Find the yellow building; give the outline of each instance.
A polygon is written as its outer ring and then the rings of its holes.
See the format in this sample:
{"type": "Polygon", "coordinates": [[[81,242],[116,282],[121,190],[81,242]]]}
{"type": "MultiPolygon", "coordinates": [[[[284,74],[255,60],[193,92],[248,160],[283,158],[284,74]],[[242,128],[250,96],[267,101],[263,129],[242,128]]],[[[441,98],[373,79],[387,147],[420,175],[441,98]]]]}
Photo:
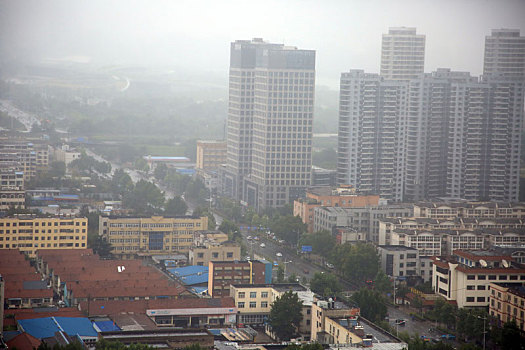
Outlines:
{"type": "Polygon", "coordinates": [[[111,244],[112,248],[112,253],[122,258],[131,258],[137,255],[141,256],[145,256],[178,252],[187,253],[193,245],[195,232],[207,229],[208,223],[208,217],[193,217],[189,216],[179,217],[170,217],[155,216],[143,218],[137,217],[109,217],[101,216],[99,220],[99,234],[111,244]]]}
{"type": "Polygon", "coordinates": [[[303,305],[302,313],[303,317],[299,329],[299,333],[303,336],[306,341],[310,338],[311,308],[313,300],[313,293],[300,284],[292,283],[286,283],[284,284],[237,284],[231,285],[230,296],[234,298],[238,313],[238,322],[244,324],[264,324],[270,313],[272,303],[279,297],[286,292],[290,290],[297,294],[303,305]]]}
{"type": "Polygon", "coordinates": [[[520,330],[523,332],[525,331],[525,287],[519,285],[510,287],[508,284],[500,283],[490,283],[488,289],[490,290],[489,301],[489,314],[498,319],[498,326],[502,327],[506,322],[515,321],[520,330]]]}
{"type": "Polygon", "coordinates": [[[37,218],[33,216],[18,216],[14,217],[0,218],[0,249],[18,249],[26,254],[30,257],[35,257],[36,250],[43,249],[87,249],[87,232],[88,222],[87,218],[79,218],[67,217],[55,218],[51,217],[43,218],[37,218]]]}
{"type": "Polygon", "coordinates": [[[204,140],[199,140],[197,144],[196,169],[209,171],[210,170],[216,170],[222,164],[226,163],[227,154],[226,149],[226,141],[204,140]]]}
{"type": "Polygon", "coordinates": [[[234,242],[229,241],[221,243],[213,242],[208,242],[201,246],[197,246],[190,249],[189,254],[189,260],[191,265],[208,266],[210,261],[231,261],[240,260],[241,250],[239,245],[234,242]]]}
{"type": "Polygon", "coordinates": [[[362,331],[363,327],[359,325],[357,320],[361,310],[357,308],[348,307],[340,302],[318,300],[312,303],[311,312],[311,340],[316,341],[322,344],[357,344],[363,342],[364,335],[362,331]]]}

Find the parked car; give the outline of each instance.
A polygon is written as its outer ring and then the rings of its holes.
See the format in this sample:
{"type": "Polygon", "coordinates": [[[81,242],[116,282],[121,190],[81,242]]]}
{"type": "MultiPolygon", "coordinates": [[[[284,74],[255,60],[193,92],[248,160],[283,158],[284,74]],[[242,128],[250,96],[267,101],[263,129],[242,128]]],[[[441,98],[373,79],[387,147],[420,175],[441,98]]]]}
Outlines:
{"type": "Polygon", "coordinates": [[[456,338],[455,335],[449,334],[445,334],[441,336],[443,340],[444,339],[447,339],[452,340],[456,338]]]}
{"type": "Polygon", "coordinates": [[[276,254],[277,257],[282,257],[282,253],[278,252],[276,254]]]}
{"type": "Polygon", "coordinates": [[[260,246],[261,248],[265,248],[266,244],[265,246],[265,243],[261,243],[260,246]]]}

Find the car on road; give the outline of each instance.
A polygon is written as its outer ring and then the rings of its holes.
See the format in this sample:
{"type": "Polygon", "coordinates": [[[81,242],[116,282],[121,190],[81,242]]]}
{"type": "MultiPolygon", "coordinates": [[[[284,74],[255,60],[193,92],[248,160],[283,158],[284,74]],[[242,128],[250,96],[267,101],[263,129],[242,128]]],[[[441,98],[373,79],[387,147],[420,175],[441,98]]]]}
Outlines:
{"type": "Polygon", "coordinates": [[[334,265],[330,263],[327,262],[326,265],[326,267],[330,269],[334,269],[334,265]]]}
{"type": "Polygon", "coordinates": [[[261,248],[265,248],[266,247],[265,243],[261,243],[260,246],[261,248]]]}
{"type": "Polygon", "coordinates": [[[443,339],[447,339],[452,340],[456,338],[455,335],[449,334],[444,334],[440,337],[443,339]]]}
{"type": "Polygon", "coordinates": [[[402,319],[396,319],[395,322],[395,324],[401,326],[405,326],[406,324],[406,320],[402,319]]]}
{"type": "Polygon", "coordinates": [[[278,252],[276,254],[277,257],[282,257],[282,253],[278,252]]]}

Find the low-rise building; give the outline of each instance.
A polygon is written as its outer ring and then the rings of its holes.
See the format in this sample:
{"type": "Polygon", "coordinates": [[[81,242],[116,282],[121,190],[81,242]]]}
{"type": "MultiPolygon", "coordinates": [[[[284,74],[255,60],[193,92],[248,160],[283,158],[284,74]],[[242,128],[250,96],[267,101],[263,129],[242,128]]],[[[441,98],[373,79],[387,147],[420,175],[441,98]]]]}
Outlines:
{"type": "Polygon", "coordinates": [[[238,243],[231,241],[220,243],[208,242],[201,246],[192,247],[189,252],[189,260],[191,265],[209,266],[208,265],[210,261],[236,261],[240,260],[241,249],[238,243]]]}
{"type": "Polygon", "coordinates": [[[525,204],[521,203],[478,202],[462,201],[449,201],[447,202],[419,202],[414,205],[414,216],[419,217],[423,217],[437,219],[451,219],[460,217],[467,218],[525,218],[525,204]]]}
{"type": "Polygon", "coordinates": [[[487,307],[489,303],[489,284],[495,282],[504,283],[519,286],[525,283],[525,267],[513,261],[511,256],[503,255],[493,250],[456,250],[451,257],[433,257],[433,270],[432,285],[435,292],[450,301],[456,302],[458,307],[487,307]]]}
{"type": "Polygon", "coordinates": [[[208,294],[214,297],[221,297],[230,296],[230,286],[233,284],[270,284],[272,280],[272,267],[271,263],[264,261],[210,261],[208,272],[208,294]]]}
{"type": "Polygon", "coordinates": [[[194,242],[194,235],[198,232],[207,229],[208,225],[208,217],[194,217],[190,216],[172,217],[153,216],[151,217],[128,217],[100,216],[99,223],[99,234],[112,245],[112,254],[122,258],[131,258],[137,256],[147,256],[172,253],[177,252],[188,253],[194,242]]]}
{"type": "Polygon", "coordinates": [[[298,330],[304,340],[309,340],[310,336],[311,320],[311,308],[314,296],[313,292],[301,285],[296,283],[284,283],[282,284],[232,284],[230,291],[230,295],[234,298],[238,313],[238,321],[240,324],[253,325],[262,325],[266,323],[270,314],[272,304],[277,298],[282,296],[286,291],[292,291],[296,294],[303,305],[302,312],[302,320],[298,330]]]}
{"type": "Polygon", "coordinates": [[[24,175],[15,164],[8,165],[3,163],[0,167],[0,211],[7,210],[12,207],[15,208],[25,208],[25,198],[24,175]]]}
{"type": "Polygon", "coordinates": [[[505,283],[490,283],[489,288],[490,292],[489,297],[489,314],[498,319],[498,325],[501,326],[507,322],[514,321],[521,331],[525,332],[525,286],[510,286],[505,283]]]}
{"type": "Polygon", "coordinates": [[[419,263],[419,253],[417,249],[399,245],[379,245],[378,250],[381,267],[387,276],[396,277],[413,277],[421,275],[419,263]]]}
{"type": "Polygon", "coordinates": [[[335,228],[346,227],[366,235],[368,241],[370,241],[381,244],[392,244],[379,242],[379,234],[380,220],[387,218],[399,218],[408,217],[413,215],[413,209],[412,205],[396,204],[391,205],[385,205],[362,207],[315,207],[314,212],[314,231],[326,230],[333,233],[335,228]]]}
{"type": "Polygon", "coordinates": [[[320,186],[318,187],[312,187],[307,190],[305,198],[298,199],[294,201],[294,216],[298,216],[302,218],[303,223],[307,224],[309,233],[314,232],[314,212],[315,208],[324,206],[329,207],[340,207],[344,208],[351,207],[358,207],[377,206],[379,203],[379,195],[360,195],[355,188],[348,186],[333,187],[327,186],[320,186]]]}
{"type": "Polygon", "coordinates": [[[213,140],[198,140],[197,142],[196,165],[196,169],[200,170],[209,171],[216,171],[221,165],[226,163],[227,153],[226,141],[220,140],[221,141],[213,140]]]}
{"type": "Polygon", "coordinates": [[[31,257],[35,257],[36,250],[55,249],[85,249],[87,246],[87,226],[88,222],[87,218],[69,217],[37,217],[30,215],[20,215],[18,216],[0,218],[0,250],[5,249],[17,249],[31,257]]]}

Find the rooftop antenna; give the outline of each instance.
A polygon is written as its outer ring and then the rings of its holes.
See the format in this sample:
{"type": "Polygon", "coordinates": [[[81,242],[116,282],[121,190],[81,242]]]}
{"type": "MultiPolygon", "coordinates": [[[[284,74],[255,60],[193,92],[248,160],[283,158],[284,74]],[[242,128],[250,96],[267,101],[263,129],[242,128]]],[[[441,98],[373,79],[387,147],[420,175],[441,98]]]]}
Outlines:
{"type": "Polygon", "coordinates": [[[482,267],[487,267],[488,265],[486,261],[482,259],[480,259],[479,262],[482,267]]]}
{"type": "Polygon", "coordinates": [[[510,263],[506,260],[504,259],[502,260],[502,264],[505,268],[509,268],[510,267],[510,263]]]}
{"type": "Polygon", "coordinates": [[[120,273],[124,271],[125,270],[125,266],[117,266],[117,271],[120,273]]]}

